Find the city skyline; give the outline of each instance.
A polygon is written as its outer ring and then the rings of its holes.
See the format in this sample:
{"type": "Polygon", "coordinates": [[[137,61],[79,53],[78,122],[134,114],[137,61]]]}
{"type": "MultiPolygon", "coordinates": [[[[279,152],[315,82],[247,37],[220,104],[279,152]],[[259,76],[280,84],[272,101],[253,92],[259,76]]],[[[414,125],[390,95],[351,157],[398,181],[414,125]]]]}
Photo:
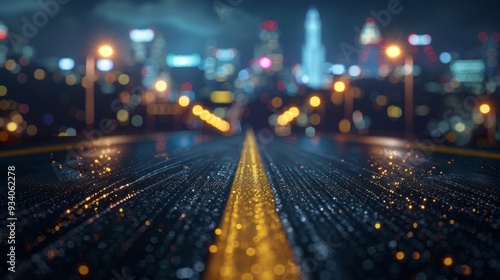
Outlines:
{"type": "MultiPolygon", "coordinates": [[[[37,46],[40,56],[52,56],[58,53],[66,53],[66,56],[82,56],[85,51],[80,49],[87,49],[104,41],[114,41],[119,45],[126,42],[128,29],[135,26],[141,28],[153,26],[166,35],[169,50],[173,52],[186,51],[199,51],[206,40],[214,38],[222,45],[244,48],[248,43],[254,41],[257,36],[241,36],[237,34],[255,34],[255,29],[261,21],[268,19],[276,20],[281,28],[283,41],[297,41],[305,35],[303,30],[298,29],[309,6],[315,3],[323,15],[324,43],[327,50],[327,60],[331,61],[343,55],[340,45],[343,41],[352,45],[356,36],[356,28],[361,28],[366,18],[386,8],[386,4],[378,5],[361,2],[360,7],[354,15],[348,18],[341,12],[343,3],[327,4],[322,2],[302,4],[292,9],[287,18],[277,12],[278,4],[270,4],[270,8],[257,13],[244,1],[232,9],[224,20],[220,19],[216,10],[210,2],[195,9],[200,16],[185,15],[185,8],[178,3],[160,6],[160,10],[164,9],[166,19],[172,11],[184,16],[175,22],[165,22],[150,15],[149,19],[133,22],[120,21],[119,15],[129,9],[133,3],[125,1],[117,11],[104,15],[98,11],[115,4],[111,1],[95,1],[84,7],[75,6],[73,2],[61,6],[61,12],[50,18],[46,26],[39,28],[39,34],[28,41],[37,46]],[[75,36],[75,31],[79,36],[69,41],[61,41],[61,37],[75,36]],[[46,42],[62,42],[49,47],[46,42]],[[100,31],[92,32],[97,26],[100,31]],[[178,44],[178,40],[183,42],[182,47],[178,44]],[[196,29],[200,26],[205,26],[205,29],[196,29]],[[223,34],[236,34],[229,37],[223,34]],[[240,21],[234,22],[234,16],[240,21]],[[233,32],[239,28],[242,32],[233,32]],[[335,5],[341,8],[335,10],[335,5]],[[184,23],[189,18],[189,24],[184,23]],[[207,32],[207,28],[213,31],[207,32]]],[[[463,52],[478,44],[476,37],[481,30],[490,33],[496,31],[494,25],[482,26],[479,22],[475,22],[476,29],[469,26],[460,32],[450,33],[445,29],[454,27],[457,31],[467,16],[463,7],[453,10],[459,15],[445,21],[445,8],[450,2],[433,4],[432,14],[442,13],[443,25],[430,27],[424,19],[428,14],[421,12],[425,4],[419,6],[412,2],[401,2],[403,10],[400,14],[392,16],[390,23],[381,27],[384,37],[402,41],[401,35],[412,33],[431,33],[436,39],[433,44],[444,51],[443,41],[460,42],[458,52],[463,52]],[[403,24],[399,24],[402,20],[414,17],[403,24]]],[[[23,9],[21,3],[11,14],[0,14],[0,18],[9,28],[11,32],[22,35],[23,16],[30,20],[41,7],[29,5],[23,9]]],[[[283,53],[288,57],[300,57],[301,45],[289,44],[283,53]]],[[[467,11],[471,19],[480,15],[486,18],[490,11],[482,11],[479,5],[472,5],[467,11]]],[[[345,10],[347,14],[352,7],[345,10]]]]}
{"type": "MultiPolygon", "coordinates": [[[[345,108],[344,118],[355,121],[354,129],[367,132],[368,128],[385,129],[381,122],[371,122],[374,115],[394,121],[401,118],[403,110],[400,83],[407,79],[408,73],[415,77],[415,88],[423,93],[416,96],[415,112],[419,131],[452,131],[455,123],[447,126],[432,121],[431,117],[439,116],[443,109],[427,101],[436,94],[459,93],[494,94],[497,90],[499,82],[496,74],[498,70],[497,51],[500,34],[480,32],[475,39],[475,47],[464,52],[444,51],[435,46],[436,38],[428,34],[402,34],[398,40],[385,34],[384,23],[402,13],[404,8],[400,2],[390,1],[385,9],[370,11],[350,42],[342,41],[339,48],[349,53],[338,59],[324,59],[336,52],[325,45],[324,38],[337,36],[324,30],[324,21],[332,20],[310,4],[300,18],[291,18],[288,25],[272,19],[266,19],[253,26],[246,46],[229,45],[212,38],[203,42],[198,51],[191,51],[190,44],[180,40],[172,40],[171,34],[166,34],[158,27],[143,28],[135,27],[127,29],[125,41],[117,31],[113,40],[95,41],[96,45],[86,48],[80,45],[80,50],[87,59],[86,66],[82,59],[61,53],[59,57],[45,59],[38,54],[38,46],[34,45],[23,50],[23,56],[5,52],[9,42],[4,39],[0,51],[0,61],[15,79],[6,83],[12,95],[13,82],[24,84],[31,79],[46,82],[50,76],[56,84],[62,83],[77,91],[79,86],[87,87],[90,65],[88,57],[97,54],[97,47],[105,45],[114,52],[112,56],[95,58],[99,77],[96,82],[96,93],[105,95],[112,104],[135,101],[129,111],[138,110],[131,116],[126,112],[115,118],[128,121],[132,117],[142,120],[136,126],[141,126],[148,115],[174,115],[182,113],[176,106],[186,107],[197,102],[210,102],[218,108],[221,117],[230,116],[229,110],[238,111],[236,120],[243,115],[245,106],[260,99],[264,103],[272,101],[267,108],[257,107],[257,114],[267,114],[289,102],[306,104],[311,90],[318,90],[337,107],[350,102],[345,108]],[[302,36],[293,42],[282,37],[292,26],[291,21],[301,24],[295,31],[302,36]],[[345,90],[353,91],[353,98],[365,104],[355,106],[342,95],[345,90]],[[287,55],[286,50],[300,45],[303,55],[287,55]],[[366,81],[378,88],[363,92],[357,81],[362,85],[366,81]],[[387,55],[388,46],[398,47],[398,53],[392,58],[387,55]],[[147,91],[155,91],[158,95],[131,89],[135,86],[142,86],[147,91]],[[282,96],[278,99],[265,100],[267,94],[282,96]],[[405,62],[410,54],[415,62],[410,65],[405,62]],[[187,46],[181,51],[175,51],[175,45],[187,46]],[[151,104],[157,102],[164,104],[159,107],[151,104]],[[147,107],[139,107],[140,102],[147,107]]],[[[468,136],[455,143],[469,143],[473,130],[486,123],[480,113],[474,112],[475,122],[460,118],[457,132],[468,136]]],[[[276,119],[274,114],[258,121],[259,125],[275,126],[276,119]]],[[[79,122],[84,109],[80,105],[69,113],[79,122]]],[[[458,101],[440,94],[441,103],[448,105],[458,101]]],[[[50,130],[53,119],[43,117],[44,129],[50,130]]],[[[307,128],[308,119],[297,118],[298,126],[307,128]]],[[[311,124],[323,126],[322,120],[314,116],[311,124]]],[[[61,5],[52,7],[53,12],[66,6],[61,5]]],[[[57,117],[58,123],[64,123],[67,119],[57,117]]],[[[237,13],[237,6],[234,1],[232,13],[237,13]]],[[[62,124],[60,134],[69,129],[62,124]]],[[[184,123],[191,128],[191,122],[185,118],[184,123]]],[[[328,129],[338,129],[334,124],[328,129]]],[[[66,95],[57,91],[55,95],[66,95]]],[[[334,108],[332,113],[339,115],[334,108]]],[[[14,37],[19,34],[8,33],[14,37]]]]}

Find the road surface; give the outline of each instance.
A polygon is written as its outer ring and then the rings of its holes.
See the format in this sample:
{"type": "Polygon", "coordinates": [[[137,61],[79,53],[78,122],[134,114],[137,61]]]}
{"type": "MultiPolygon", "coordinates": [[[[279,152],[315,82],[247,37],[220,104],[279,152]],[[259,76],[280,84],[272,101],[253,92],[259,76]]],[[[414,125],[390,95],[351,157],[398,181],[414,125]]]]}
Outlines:
{"type": "MultiPolygon", "coordinates": [[[[2,267],[0,272],[8,279],[382,279],[500,279],[500,153],[437,147],[430,147],[388,138],[323,135],[314,137],[294,136],[283,138],[263,137],[269,134],[248,132],[230,138],[196,132],[182,132],[141,136],[112,136],[93,142],[82,140],[72,145],[56,144],[43,148],[20,149],[0,151],[3,170],[2,181],[7,182],[7,166],[15,166],[16,187],[15,274],[2,267]]],[[[1,199],[1,220],[7,222],[7,200],[1,199]]],[[[8,231],[1,231],[2,243],[7,240],[8,231]]]]}

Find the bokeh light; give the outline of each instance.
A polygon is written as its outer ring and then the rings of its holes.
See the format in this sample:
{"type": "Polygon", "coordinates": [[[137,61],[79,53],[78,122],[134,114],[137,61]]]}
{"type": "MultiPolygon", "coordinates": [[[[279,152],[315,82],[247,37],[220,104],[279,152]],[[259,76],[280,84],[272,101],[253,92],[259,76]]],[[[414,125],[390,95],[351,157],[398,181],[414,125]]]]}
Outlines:
{"type": "Polygon", "coordinates": [[[41,80],[45,79],[46,75],[45,71],[42,69],[36,69],[34,72],[34,78],[37,80],[41,80]]]}
{"type": "Polygon", "coordinates": [[[479,108],[479,111],[483,114],[487,114],[489,113],[491,109],[489,105],[487,104],[481,104],[479,108]]]}
{"type": "Polygon", "coordinates": [[[272,67],[272,60],[268,57],[262,57],[258,59],[258,63],[260,67],[264,69],[268,69],[272,67]]]}
{"type": "Polygon", "coordinates": [[[271,100],[271,104],[274,108],[278,108],[281,107],[283,103],[281,98],[279,97],[275,97],[271,100]]]}
{"type": "Polygon", "coordinates": [[[166,81],[162,80],[158,80],[155,84],[155,88],[157,91],[162,92],[166,90],[167,89],[167,85],[166,81]]]}
{"type": "Polygon", "coordinates": [[[130,81],[130,77],[126,74],[120,74],[118,78],[118,82],[122,85],[127,85],[130,81]]]}
{"type": "Polygon", "coordinates": [[[98,50],[98,54],[103,57],[106,58],[111,57],[113,54],[113,49],[112,47],[108,45],[103,45],[105,46],[101,46],[98,50]]]}
{"type": "Polygon", "coordinates": [[[446,64],[450,62],[452,58],[450,53],[446,52],[443,52],[439,55],[439,59],[441,63],[446,64]]]}
{"type": "Polygon", "coordinates": [[[453,259],[450,257],[445,257],[443,260],[443,264],[446,266],[451,266],[453,263],[453,259]]]}
{"type": "Polygon", "coordinates": [[[54,120],[53,116],[49,113],[47,114],[45,114],[43,118],[43,121],[45,125],[50,125],[52,124],[54,120]]]}
{"type": "Polygon", "coordinates": [[[0,96],[4,96],[6,95],[8,91],[6,86],[0,85],[0,96]]]}
{"type": "Polygon", "coordinates": [[[343,92],[346,88],[346,87],[345,83],[341,81],[338,81],[334,83],[334,90],[337,92],[343,92]]]}
{"type": "Polygon", "coordinates": [[[392,45],[394,46],[390,46],[386,49],[386,53],[388,57],[393,58],[398,57],[401,53],[401,49],[397,46],[392,45]]]}
{"type": "Polygon", "coordinates": [[[36,135],[38,130],[36,126],[34,125],[29,125],[26,130],[26,132],[29,136],[33,136],[36,135]]]}
{"type": "Polygon", "coordinates": [[[313,107],[317,107],[321,105],[321,99],[317,96],[316,95],[312,96],[309,100],[309,104],[313,107]]]}
{"type": "Polygon", "coordinates": [[[17,130],[18,126],[19,125],[15,122],[9,122],[6,127],[8,131],[13,132],[17,130]]]}
{"type": "Polygon", "coordinates": [[[98,70],[104,72],[112,70],[114,65],[113,61],[109,59],[99,59],[96,65],[98,70]]]}
{"type": "Polygon", "coordinates": [[[347,133],[350,132],[351,128],[351,124],[349,120],[345,119],[342,119],[339,123],[339,131],[343,133],[347,133]]]}
{"type": "Polygon", "coordinates": [[[128,121],[129,119],[129,113],[128,111],[124,109],[120,109],[117,113],[116,118],[119,122],[124,123],[128,121]]]}
{"type": "Polygon", "coordinates": [[[136,115],[132,117],[131,122],[133,126],[138,127],[142,126],[143,124],[143,117],[139,115],[136,115]]]}
{"type": "Polygon", "coordinates": [[[61,58],[58,63],[58,66],[60,70],[67,71],[72,70],[75,66],[75,61],[71,58],[61,58]]]}
{"type": "Polygon", "coordinates": [[[199,105],[195,105],[194,107],[193,105],[192,112],[195,116],[200,116],[203,110],[203,107],[199,105]]]}
{"type": "Polygon", "coordinates": [[[398,106],[392,105],[387,108],[387,115],[391,118],[400,118],[402,115],[402,109],[398,106]]]}
{"type": "Polygon", "coordinates": [[[189,106],[190,102],[190,101],[189,97],[185,96],[180,96],[178,100],[178,104],[183,107],[185,107],[189,106]]]}

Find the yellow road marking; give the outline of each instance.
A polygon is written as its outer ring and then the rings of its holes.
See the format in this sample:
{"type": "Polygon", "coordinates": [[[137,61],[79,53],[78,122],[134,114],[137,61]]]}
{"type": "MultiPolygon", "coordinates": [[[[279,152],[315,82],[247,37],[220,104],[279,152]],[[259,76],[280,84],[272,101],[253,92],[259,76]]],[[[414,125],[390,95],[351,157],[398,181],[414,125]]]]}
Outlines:
{"type": "Polygon", "coordinates": [[[88,147],[99,147],[112,145],[117,144],[131,143],[135,141],[142,141],[150,139],[154,139],[156,134],[150,134],[152,135],[140,136],[139,137],[133,136],[110,136],[96,137],[95,136],[96,140],[92,140],[82,139],[78,142],[67,143],[50,145],[37,147],[23,148],[16,149],[3,151],[0,152],[0,158],[17,156],[32,155],[36,154],[62,151],[88,147]]]}
{"type": "Polygon", "coordinates": [[[219,228],[215,229],[216,239],[215,243],[209,247],[210,254],[205,279],[297,279],[301,278],[299,268],[296,264],[282,224],[276,211],[274,197],[269,184],[253,132],[249,130],[246,134],[243,148],[227,204],[219,228]]]}
{"type": "Polygon", "coordinates": [[[73,145],[69,144],[61,144],[57,145],[52,145],[40,147],[26,148],[11,150],[4,151],[0,152],[0,158],[7,157],[20,156],[37,154],[42,153],[46,153],[58,151],[61,151],[67,148],[70,149],[74,149],[73,145]]]}

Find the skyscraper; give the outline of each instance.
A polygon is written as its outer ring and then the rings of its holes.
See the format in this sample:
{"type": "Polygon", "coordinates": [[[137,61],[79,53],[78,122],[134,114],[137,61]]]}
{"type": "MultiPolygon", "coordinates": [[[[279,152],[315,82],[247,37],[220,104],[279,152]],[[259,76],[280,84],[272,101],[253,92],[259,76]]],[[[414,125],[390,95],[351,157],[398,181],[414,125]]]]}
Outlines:
{"type": "Polygon", "coordinates": [[[374,19],[370,17],[368,17],[365,22],[365,24],[360,32],[360,35],[358,39],[359,42],[362,47],[362,49],[359,55],[358,65],[361,67],[364,78],[376,78],[379,76],[380,56],[383,39],[380,32],[374,19]]]}
{"type": "Polygon", "coordinates": [[[311,7],[306,14],[305,27],[305,43],[302,52],[302,63],[303,71],[302,82],[313,88],[318,89],[323,87],[324,77],[325,51],[321,41],[321,24],[319,14],[317,8],[311,7]]]}

